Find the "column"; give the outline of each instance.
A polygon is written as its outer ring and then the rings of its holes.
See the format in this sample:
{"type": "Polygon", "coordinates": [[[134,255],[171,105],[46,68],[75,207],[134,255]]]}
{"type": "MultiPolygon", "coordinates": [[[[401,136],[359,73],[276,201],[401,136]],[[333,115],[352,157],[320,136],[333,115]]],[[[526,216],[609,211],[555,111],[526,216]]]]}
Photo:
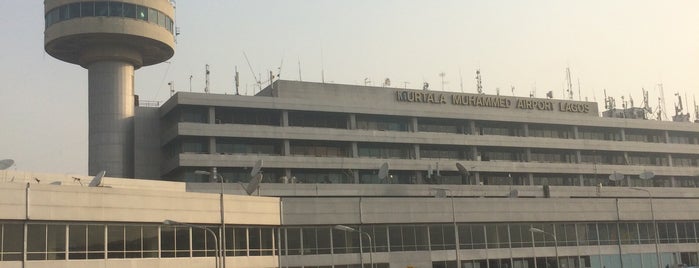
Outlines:
{"type": "Polygon", "coordinates": [[[414,154],[415,158],[413,159],[421,159],[420,152],[420,145],[418,144],[414,144],[413,147],[414,154]]]}
{"type": "Polygon", "coordinates": [[[620,131],[620,135],[621,141],[626,141],[625,136],[625,129],[621,128],[620,131]]]}
{"type": "Polygon", "coordinates": [[[527,123],[523,123],[523,133],[524,137],[529,137],[529,130],[528,125],[527,123]]]}
{"type": "Polygon", "coordinates": [[[282,127],[286,127],[289,126],[288,112],[287,110],[283,110],[281,114],[281,125],[282,127]]]}
{"type": "Polygon", "coordinates": [[[352,153],[351,157],[353,158],[357,158],[359,157],[358,152],[358,146],[357,142],[352,142],[351,145],[351,153],[352,153]]]}
{"type": "Polygon", "coordinates": [[[356,115],[354,114],[349,114],[349,129],[357,129],[356,115]]]}
{"type": "Polygon", "coordinates": [[[412,117],[411,120],[411,131],[413,132],[417,132],[418,130],[418,121],[417,117],[412,117]]]}
{"type": "Polygon", "coordinates": [[[221,122],[216,122],[215,107],[208,107],[208,123],[210,124],[214,124],[219,123],[221,122]]]}
{"type": "Polygon", "coordinates": [[[284,139],[283,142],[282,154],[283,156],[287,156],[291,155],[290,150],[290,141],[288,139],[284,139]]]}
{"type": "Polygon", "coordinates": [[[580,139],[579,134],[578,126],[572,126],[573,136],[574,139],[580,139]]]}
{"type": "Polygon", "coordinates": [[[216,137],[209,137],[208,145],[209,149],[208,150],[209,154],[217,154],[216,145],[216,137]]]}

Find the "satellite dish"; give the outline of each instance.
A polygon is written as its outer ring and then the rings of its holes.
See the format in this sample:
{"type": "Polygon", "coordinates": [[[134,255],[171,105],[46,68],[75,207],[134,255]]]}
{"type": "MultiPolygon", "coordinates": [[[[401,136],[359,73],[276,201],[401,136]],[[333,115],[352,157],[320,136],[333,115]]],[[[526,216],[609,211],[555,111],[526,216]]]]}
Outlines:
{"type": "Polygon", "coordinates": [[[262,159],[261,159],[257,161],[253,167],[250,173],[250,177],[252,178],[256,177],[259,173],[263,164],[263,163],[262,159]]]}
{"type": "Polygon", "coordinates": [[[378,178],[382,180],[385,179],[388,175],[389,170],[389,166],[387,162],[384,162],[381,166],[378,172],[378,178]]]}
{"type": "Polygon", "coordinates": [[[62,182],[60,181],[53,181],[55,182],[51,182],[50,185],[61,186],[62,184],[62,182]]]}
{"type": "Polygon", "coordinates": [[[518,198],[518,191],[519,190],[515,189],[511,191],[510,191],[508,195],[508,198],[518,198]]]}
{"type": "Polygon", "coordinates": [[[609,179],[609,180],[613,181],[617,182],[615,181],[619,181],[623,179],[624,179],[624,175],[616,172],[612,173],[614,174],[610,174],[609,179]]]}
{"type": "Polygon", "coordinates": [[[99,172],[92,180],[89,185],[89,187],[101,187],[102,181],[103,178],[106,173],[106,171],[102,170],[104,171],[99,172]]]}
{"type": "Polygon", "coordinates": [[[456,166],[458,170],[462,175],[469,176],[469,171],[460,163],[456,163],[456,166]]]}
{"type": "Polygon", "coordinates": [[[259,185],[263,177],[263,175],[258,172],[258,174],[252,178],[245,189],[246,193],[249,195],[250,195],[256,191],[259,187],[259,185]]]}
{"type": "Polygon", "coordinates": [[[655,174],[652,172],[648,171],[645,171],[639,174],[639,176],[640,179],[646,180],[654,178],[655,174]]]}
{"type": "Polygon", "coordinates": [[[3,159],[5,160],[0,160],[0,170],[4,170],[10,167],[14,164],[14,160],[10,159],[3,159]]]}

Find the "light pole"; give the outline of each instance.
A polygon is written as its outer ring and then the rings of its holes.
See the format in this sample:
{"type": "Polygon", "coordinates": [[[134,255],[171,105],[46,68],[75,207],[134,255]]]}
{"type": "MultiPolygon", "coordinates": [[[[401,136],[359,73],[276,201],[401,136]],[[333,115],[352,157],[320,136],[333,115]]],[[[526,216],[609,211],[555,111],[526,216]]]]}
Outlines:
{"type": "Polygon", "coordinates": [[[457,268],[461,268],[460,256],[459,254],[460,244],[458,228],[456,223],[455,212],[454,196],[452,191],[450,189],[440,188],[430,188],[430,190],[434,190],[437,191],[436,196],[437,197],[441,197],[446,195],[446,192],[449,192],[450,199],[451,203],[452,215],[452,222],[454,231],[455,239],[455,252],[457,264],[457,268]]]}
{"type": "Polygon", "coordinates": [[[646,192],[647,195],[650,203],[651,217],[654,233],[654,237],[656,256],[658,267],[662,267],[660,256],[659,248],[658,231],[656,222],[654,214],[654,211],[652,195],[650,191],[646,189],[634,187],[632,187],[629,189],[646,192]]]}
{"type": "MultiPolygon", "coordinates": [[[[211,176],[215,179],[219,178],[220,184],[219,182],[220,188],[220,210],[221,238],[222,236],[220,247],[222,249],[225,249],[225,236],[224,203],[223,197],[224,193],[224,180],[223,176],[217,173],[217,168],[213,167],[211,172],[200,170],[195,170],[194,172],[195,174],[211,176]]],[[[221,250],[221,256],[223,260],[223,268],[227,267],[226,266],[225,255],[225,251],[221,250]]]]}
{"type": "Polygon", "coordinates": [[[215,253],[215,267],[218,268],[220,267],[221,252],[216,234],[210,229],[206,227],[203,226],[186,223],[179,222],[172,220],[164,220],[163,223],[164,225],[179,226],[183,226],[200,229],[204,230],[211,234],[214,240],[216,252],[215,253]]]}
{"type": "Polygon", "coordinates": [[[556,259],[556,267],[560,267],[559,264],[559,256],[557,244],[557,238],[554,234],[546,232],[541,229],[536,228],[534,227],[530,227],[529,231],[533,233],[541,233],[546,235],[550,235],[554,240],[555,253],[556,259]]]}
{"type": "MultiPolygon", "coordinates": [[[[371,237],[368,233],[356,229],[348,226],[342,225],[335,225],[333,228],[337,230],[348,232],[354,232],[366,235],[369,241],[370,252],[370,258],[371,268],[374,268],[373,255],[373,245],[371,237]]],[[[360,254],[362,267],[364,266],[363,257],[362,258],[360,254]]],[[[361,240],[360,241],[360,248],[363,248],[361,240]]]]}

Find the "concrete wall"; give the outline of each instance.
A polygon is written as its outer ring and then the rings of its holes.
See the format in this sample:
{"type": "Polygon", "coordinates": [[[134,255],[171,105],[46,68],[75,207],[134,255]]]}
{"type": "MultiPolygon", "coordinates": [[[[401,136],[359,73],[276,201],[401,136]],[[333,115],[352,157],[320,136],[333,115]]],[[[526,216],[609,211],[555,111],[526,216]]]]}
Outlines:
{"type": "Polygon", "coordinates": [[[134,177],[144,179],[156,179],[160,178],[160,161],[162,153],[160,146],[160,121],[158,108],[144,107],[136,107],[134,121],[134,177]]]}

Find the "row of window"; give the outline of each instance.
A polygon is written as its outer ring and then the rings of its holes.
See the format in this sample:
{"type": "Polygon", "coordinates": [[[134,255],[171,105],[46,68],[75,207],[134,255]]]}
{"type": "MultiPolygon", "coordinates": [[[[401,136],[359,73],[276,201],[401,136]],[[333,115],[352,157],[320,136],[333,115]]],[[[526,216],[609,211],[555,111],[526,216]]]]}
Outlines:
{"type": "MultiPolygon", "coordinates": [[[[586,223],[542,223],[438,224],[365,225],[355,227],[373,237],[370,245],[360,234],[336,230],[331,226],[285,227],[280,230],[282,255],[346,254],[372,251],[377,252],[426,251],[463,249],[487,249],[568,246],[629,245],[654,244],[656,237],[652,222],[590,222],[586,223]],[[531,227],[542,230],[548,234],[530,232],[531,227]],[[556,235],[557,241],[553,239],[551,235],[556,235]]],[[[216,246],[210,233],[198,228],[149,225],[84,224],[31,224],[26,224],[26,259],[31,260],[157,258],[214,256],[216,246]]],[[[276,246],[275,229],[251,227],[227,227],[225,234],[226,256],[268,256],[274,254],[276,246]]],[[[24,223],[0,223],[0,261],[15,261],[23,258],[24,223]]],[[[657,222],[657,240],[660,244],[699,243],[697,236],[698,222],[657,222]]],[[[209,226],[213,231],[217,233],[217,226],[209,226]]]]}
{"type": "Polygon", "coordinates": [[[86,1],[80,2],[72,3],[57,7],[51,10],[45,14],[45,27],[48,27],[56,23],[72,19],[84,17],[98,17],[102,16],[130,18],[149,22],[165,28],[172,33],[174,28],[174,21],[169,17],[160,11],[143,6],[115,1],[86,1]]]}
{"type": "MultiPolygon", "coordinates": [[[[624,267],[643,268],[654,268],[658,267],[657,255],[654,253],[643,253],[639,254],[627,253],[617,255],[567,256],[559,257],[557,261],[555,257],[519,258],[465,260],[461,261],[461,267],[466,268],[532,268],[536,267],[549,268],[557,267],[574,268],[620,268],[624,267]]],[[[668,252],[660,254],[660,267],[694,267],[699,264],[697,252],[668,252]]],[[[458,268],[456,260],[449,260],[447,261],[432,261],[432,268],[458,268]]]]}
{"type": "MultiPolygon", "coordinates": [[[[373,115],[365,115],[357,114],[356,119],[356,128],[363,130],[394,131],[412,131],[459,134],[497,135],[522,137],[526,136],[565,139],[575,139],[575,133],[572,126],[536,124],[526,124],[526,132],[524,123],[477,121],[470,121],[447,119],[417,118],[417,129],[415,130],[409,117],[373,115]]],[[[578,138],[591,140],[626,141],[657,143],[699,144],[699,136],[695,133],[687,133],[670,131],[666,140],[665,131],[655,130],[633,129],[624,129],[623,135],[621,129],[601,127],[578,127],[578,138]]],[[[246,124],[282,126],[282,112],[277,110],[234,108],[227,108],[215,107],[215,122],[219,124],[246,124]]],[[[346,114],[339,113],[288,111],[288,126],[346,129],[350,127],[350,117],[346,114]]],[[[169,123],[184,122],[207,123],[209,114],[208,109],[201,107],[185,107],[172,112],[165,117],[169,123]]]]}
{"type": "MultiPolygon", "coordinates": [[[[97,259],[150,258],[193,257],[216,256],[214,239],[206,230],[194,228],[150,225],[87,224],[26,224],[26,260],[97,259]]],[[[272,255],[274,248],[274,233],[273,228],[243,227],[226,227],[226,256],[257,256],[272,255]]],[[[23,260],[23,242],[25,230],[25,225],[21,223],[0,223],[0,261],[12,261],[23,260]]],[[[218,227],[209,226],[213,231],[217,232],[218,227]]]]}
{"type": "MultiPolygon", "coordinates": [[[[579,162],[575,150],[530,149],[528,157],[526,148],[519,148],[472,146],[445,146],[423,145],[418,148],[413,145],[409,144],[375,143],[357,143],[358,157],[363,157],[389,159],[415,159],[418,152],[421,159],[441,159],[481,161],[539,162],[544,163],[577,163],[611,165],[670,166],[670,157],[672,157],[672,166],[679,167],[694,167],[699,166],[699,156],[694,155],[647,153],[628,153],[608,151],[581,151],[579,162]]],[[[216,153],[225,154],[282,155],[282,140],[216,138],[216,153]]],[[[351,157],[351,144],[346,142],[300,141],[293,140],[289,142],[291,155],[321,157],[351,157]]],[[[168,144],[163,148],[167,159],[181,153],[209,154],[209,139],[188,137],[168,144]]]]}

